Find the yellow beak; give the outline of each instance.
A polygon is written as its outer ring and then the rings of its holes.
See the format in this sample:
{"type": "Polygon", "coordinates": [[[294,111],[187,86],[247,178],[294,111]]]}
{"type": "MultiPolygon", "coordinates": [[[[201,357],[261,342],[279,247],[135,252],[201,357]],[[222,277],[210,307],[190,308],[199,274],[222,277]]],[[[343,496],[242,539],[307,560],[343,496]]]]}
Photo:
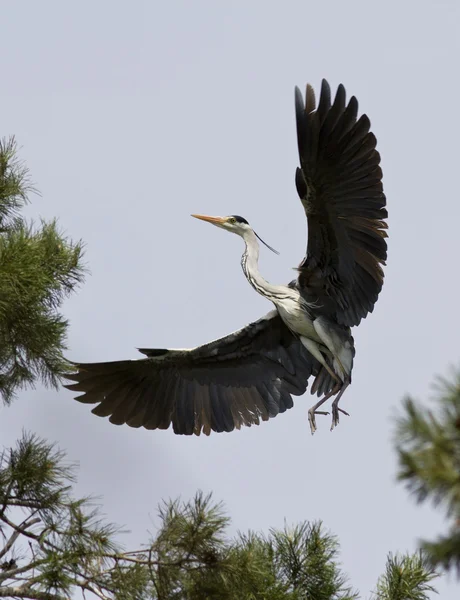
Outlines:
{"type": "Polygon", "coordinates": [[[198,219],[217,225],[220,225],[226,222],[227,219],[223,217],[216,217],[203,215],[193,214],[191,216],[198,219]]]}

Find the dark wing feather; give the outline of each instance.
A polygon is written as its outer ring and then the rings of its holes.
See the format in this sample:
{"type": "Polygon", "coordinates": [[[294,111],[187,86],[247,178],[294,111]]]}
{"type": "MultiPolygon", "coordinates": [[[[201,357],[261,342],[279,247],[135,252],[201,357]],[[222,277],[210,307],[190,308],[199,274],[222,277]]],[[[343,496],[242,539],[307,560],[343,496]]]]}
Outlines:
{"type": "Polygon", "coordinates": [[[296,170],[296,186],[307,216],[308,226],[308,238],[307,255],[299,267],[297,287],[308,301],[315,302],[320,312],[335,319],[338,323],[347,326],[357,325],[373,308],[383,285],[383,272],[381,267],[387,258],[386,229],[386,200],[383,192],[380,156],[376,149],[376,137],[369,132],[370,122],[365,114],[357,120],[358,102],[353,96],[347,106],[344,86],[339,85],[333,104],[328,83],[323,79],[319,105],[316,110],[314,94],[311,86],[307,86],[305,106],[300,90],[296,88],[295,96],[298,144],[301,168],[296,170]]]}
{"type": "Polygon", "coordinates": [[[257,424],[293,406],[291,394],[300,395],[305,392],[309,377],[320,372],[319,364],[290,332],[275,310],[265,317],[230,335],[191,350],[140,349],[147,359],[100,363],[76,364],[77,373],[66,376],[75,383],[65,387],[84,394],[75,398],[81,402],[98,405],[91,411],[98,416],[110,417],[112,423],[152,429],[166,429],[172,424],[175,433],[184,435],[228,431],[247,425],[257,424]]]}

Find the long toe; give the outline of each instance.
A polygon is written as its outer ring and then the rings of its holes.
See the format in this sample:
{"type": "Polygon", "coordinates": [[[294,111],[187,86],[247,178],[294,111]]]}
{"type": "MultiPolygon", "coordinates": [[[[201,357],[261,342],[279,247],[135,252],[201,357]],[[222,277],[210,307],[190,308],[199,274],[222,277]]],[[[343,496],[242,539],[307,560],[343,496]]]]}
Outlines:
{"type": "Polygon", "coordinates": [[[308,418],[312,435],[314,434],[317,428],[316,425],[315,413],[314,410],[310,409],[308,412],[308,418]]]}
{"type": "Polygon", "coordinates": [[[314,410],[314,406],[308,412],[309,416],[308,417],[310,425],[312,435],[314,434],[317,429],[315,415],[329,415],[329,412],[324,411],[320,411],[314,410]]]}
{"type": "Polygon", "coordinates": [[[338,406],[332,406],[332,422],[330,431],[334,431],[333,430],[339,423],[339,409],[336,407],[338,406]]]}
{"type": "Polygon", "coordinates": [[[340,412],[347,416],[351,416],[346,411],[333,404],[332,407],[332,422],[330,431],[334,431],[333,430],[339,423],[339,414],[340,412]]]}

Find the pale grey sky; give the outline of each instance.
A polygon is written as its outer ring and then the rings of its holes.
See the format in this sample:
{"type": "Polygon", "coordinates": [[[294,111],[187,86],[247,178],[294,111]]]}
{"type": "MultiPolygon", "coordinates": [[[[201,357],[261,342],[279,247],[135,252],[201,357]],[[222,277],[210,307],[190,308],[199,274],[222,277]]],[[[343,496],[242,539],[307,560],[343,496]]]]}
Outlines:
{"type": "MultiPolygon", "coordinates": [[[[135,347],[191,347],[232,331],[267,312],[272,307],[251,289],[240,270],[242,240],[189,218],[190,213],[242,214],[282,256],[262,250],[261,271],[271,282],[289,282],[306,248],[306,223],[293,183],[297,157],[292,89],[310,82],[318,89],[323,76],[335,87],[341,82],[370,117],[380,150],[390,218],[389,258],[384,289],[374,312],[354,332],[357,348],[353,383],[342,404],[352,414],[331,434],[328,419],[319,420],[319,433],[311,437],[306,414],[313,397],[295,398],[295,408],[259,427],[198,438],[173,436],[172,431],[148,431],[115,426],[91,414],[89,408],[72,400],[72,392],[29,391],[0,413],[1,445],[13,444],[24,428],[55,441],[81,464],[77,493],[101,495],[107,517],[132,529],[125,542],[135,544],[144,539],[160,499],[180,495],[187,500],[200,488],[225,502],[233,519],[233,530],[261,529],[318,517],[340,538],[344,570],[366,598],[384,567],[387,552],[413,550],[419,537],[436,535],[445,526],[436,510],[416,507],[403,488],[395,483],[396,462],[391,443],[391,420],[405,392],[427,398],[433,376],[458,361],[458,270],[460,205],[458,187],[460,4],[456,1],[234,1],[100,2],[18,1],[2,2],[2,55],[1,135],[15,134],[41,195],[26,212],[32,217],[58,218],[68,235],[87,241],[86,257],[92,273],[84,287],[63,308],[70,320],[69,357],[84,362],[138,357],[135,347]]],[[[438,584],[443,600],[458,598],[458,587],[445,581],[438,584]]]]}

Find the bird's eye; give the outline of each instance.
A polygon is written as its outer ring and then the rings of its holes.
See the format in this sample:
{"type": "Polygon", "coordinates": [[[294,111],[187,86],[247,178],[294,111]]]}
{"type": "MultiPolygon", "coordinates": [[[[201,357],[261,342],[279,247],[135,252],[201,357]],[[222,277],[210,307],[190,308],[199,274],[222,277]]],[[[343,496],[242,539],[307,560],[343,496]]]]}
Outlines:
{"type": "Polygon", "coordinates": [[[236,222],[236,219],[232,217],[228,219],[228,223],[233,224],[237,223],[236,222]]]}

